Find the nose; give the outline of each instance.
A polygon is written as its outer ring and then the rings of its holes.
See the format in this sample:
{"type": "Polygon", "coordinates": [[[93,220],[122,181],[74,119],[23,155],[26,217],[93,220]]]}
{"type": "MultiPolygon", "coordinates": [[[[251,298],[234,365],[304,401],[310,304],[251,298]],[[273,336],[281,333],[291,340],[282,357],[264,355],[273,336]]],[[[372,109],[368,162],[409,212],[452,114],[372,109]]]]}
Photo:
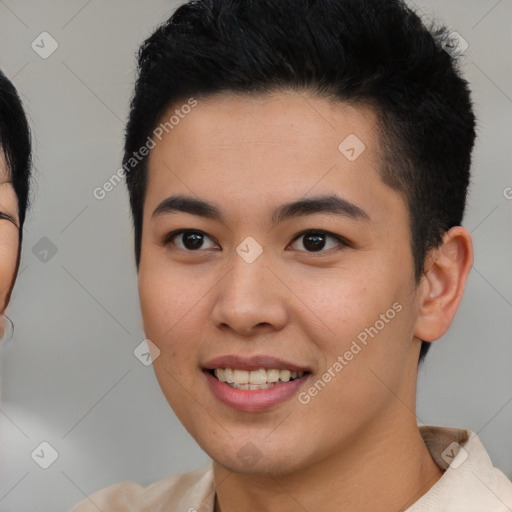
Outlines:
{"type": "Polygon", "coordinates": [[[225,331],[230,330],[240,335],[248,337],[255,335],[268,334],[283,329],[289,319],[286,304],[287,289],[276,275],[275,269],[271,269],[264,254],[250,264],[237,255],[234,256],[232,268],[218,284],[215,288],[216,294],[212,314],[212,320],[217,328],[225,331]]]}

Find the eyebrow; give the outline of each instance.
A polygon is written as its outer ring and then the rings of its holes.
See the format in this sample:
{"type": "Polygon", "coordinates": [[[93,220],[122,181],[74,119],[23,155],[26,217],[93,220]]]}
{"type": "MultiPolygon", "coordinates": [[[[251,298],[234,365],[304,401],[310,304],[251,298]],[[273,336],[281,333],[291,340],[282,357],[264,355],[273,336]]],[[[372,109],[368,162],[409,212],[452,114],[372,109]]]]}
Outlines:
{"type": "MultiPolygon", "coordinates": [[[[271,213],[270,220],[273,225],[277,224],[291,218],[319,213],[326,213],[346,217],[355,220],[370,222],[370,217],[363,209],[351,202],[343,198],[336,195],[323,195],[302,199],[288,203],[279,206],[271,213]]],[[[168,197],[159,203],[159,204],[153,212],[152,218],[169,213],[182,212],[224,222],[224,217],[220,209],[215,205],[206,201],[183,195],[176,195],[168,197]]]]}

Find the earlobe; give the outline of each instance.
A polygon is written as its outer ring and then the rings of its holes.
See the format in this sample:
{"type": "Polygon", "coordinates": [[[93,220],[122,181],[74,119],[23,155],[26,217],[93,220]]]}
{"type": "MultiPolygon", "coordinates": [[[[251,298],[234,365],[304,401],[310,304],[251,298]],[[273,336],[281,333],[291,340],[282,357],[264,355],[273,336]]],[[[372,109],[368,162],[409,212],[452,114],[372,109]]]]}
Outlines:
{"type": "Polygon", "coordinates": [[[467,229],[457,225],[445,233],[442,245],[431,251],[427,258],[425,266],[426,270],[419,286],[418,298],[419,302],[419,312],[414,334],[419,339],[426,341],[435,341],[445,334],[453,319],[461,301],[467,279],[473,263],[473,249],[471,235],[467,229]]]}

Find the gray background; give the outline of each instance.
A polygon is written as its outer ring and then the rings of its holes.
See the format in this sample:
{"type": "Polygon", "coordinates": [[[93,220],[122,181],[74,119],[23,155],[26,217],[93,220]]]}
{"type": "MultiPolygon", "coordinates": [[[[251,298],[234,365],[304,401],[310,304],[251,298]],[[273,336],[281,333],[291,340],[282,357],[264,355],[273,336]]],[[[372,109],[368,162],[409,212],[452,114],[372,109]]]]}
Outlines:
{"type": "MultiPolygon", "coordinates": [[[[65,511],[92,491],[122,480],[133,480],[145,485],[174,473],[204,466],[209,460],[175,418],[158,387],[151,368],[143,366],[132,353],[143,338],[138,303],[127,195],[122,183],[99,202],[93,194],[120,166],[123,127],[134,78],[135,54],[138,45],[178,4],[172,1],[52,0],[47,2],[0,0],[0,66],[21,92],[35,138],[35,200],[27,222],[21,270],[8,311],[16,326],[15,342],[1,350],[2,400],[0,409],[2,464],[0,483],[0,509],[7,512],[65,511]],[[46,471],[32,461],[31,452],[43,441],[50,442],[60,456],[46,471]],[[43,60],[30,46],[42,31],[48,31],[60,46],[51,56],[43,60]],[[49,246],[48,238],[58,251],[42,262],[41,249],[49,246]]],[[[473,232],[476,256],[464,299],[450,331],[433,347],[420,376],[418,422],[463,427],[477,431],[496,465],[512,478],[512,274],[510,270],[512,203],[503,193],[512,183],[510,163],[512,123],[512,66],[508,56],[512,43],[512,0],[427,0],[416,3],[425,15],[441,17],[470,44],[462,59],[465,75],[471,83],[479,124],[479,138],[474,156],[472,188],[464,224],[473,232]]]]}

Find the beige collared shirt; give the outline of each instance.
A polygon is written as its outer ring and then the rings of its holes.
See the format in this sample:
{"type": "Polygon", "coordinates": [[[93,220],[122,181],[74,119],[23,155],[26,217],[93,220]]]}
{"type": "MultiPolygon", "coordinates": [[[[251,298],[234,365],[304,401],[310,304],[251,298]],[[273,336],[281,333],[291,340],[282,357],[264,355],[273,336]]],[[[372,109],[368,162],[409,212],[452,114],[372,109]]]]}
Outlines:
{"type": "MultiPolygon", "coordinates": [[[[420,433],[434,460],[445,471],[440,480],[405,512],[512,512],[512,484],[500,470],[494,467],[482,443],[474,432],[460,429],[432,426],[419,426],[420,433]]],[[[214,512],[215,490],[212,465],[205,468],[173,476],[144,488],[137,484],[129,482],[114,485],[95,493],[72,509],[72,512],[160,512],[214,512]]]]}

